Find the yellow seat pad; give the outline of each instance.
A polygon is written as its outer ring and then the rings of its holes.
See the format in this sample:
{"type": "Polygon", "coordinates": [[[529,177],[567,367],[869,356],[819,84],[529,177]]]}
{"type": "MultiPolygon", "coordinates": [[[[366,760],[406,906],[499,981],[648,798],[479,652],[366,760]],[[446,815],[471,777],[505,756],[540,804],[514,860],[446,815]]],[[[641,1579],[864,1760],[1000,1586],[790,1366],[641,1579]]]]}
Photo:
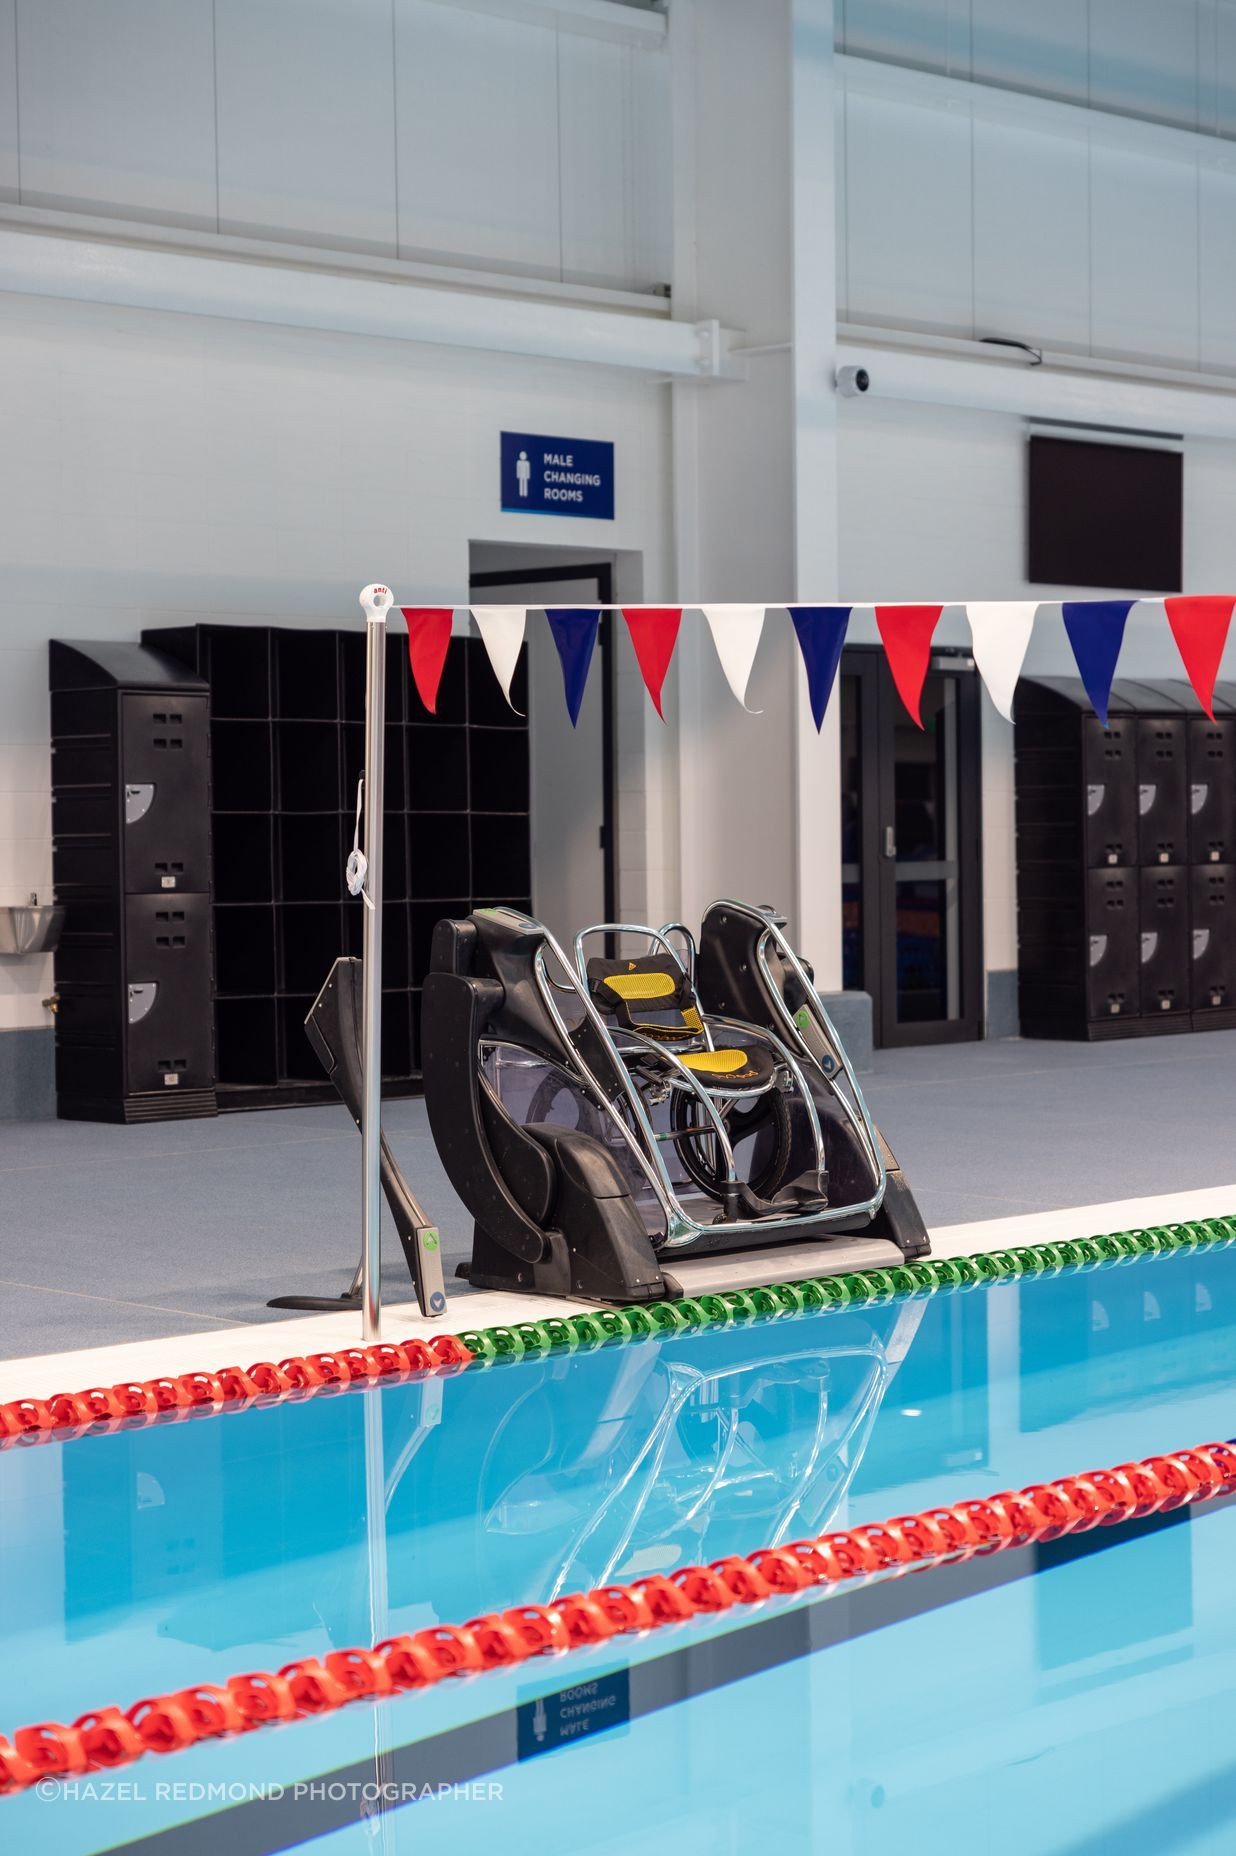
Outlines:
{"type": "Polygon", "coordinates": [[[677,988],[674,980],[668,973],[649,971],[609,975],[603,982],[606,988],[625,1001],[644,1001],[676,994],[677,988]]]}
{"type": "Polygon", "coordinates": [[[683,1054],[679,1059],[686,1067],[704,1074],[730,1075],[746,1068],[749,1061],[747,1053],[734,1049],[725,1049],[683,1054]]]}

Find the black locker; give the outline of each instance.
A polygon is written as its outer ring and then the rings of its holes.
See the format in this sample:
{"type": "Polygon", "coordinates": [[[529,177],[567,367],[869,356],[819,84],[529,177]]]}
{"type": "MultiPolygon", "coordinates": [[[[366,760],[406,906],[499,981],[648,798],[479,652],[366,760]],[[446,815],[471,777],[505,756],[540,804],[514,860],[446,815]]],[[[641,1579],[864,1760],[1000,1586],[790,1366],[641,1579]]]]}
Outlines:
{"type": "Polygon", "coordinates": [[[121,746],[124,787],[124,885],[127,893],[171,890],[206,893],[210,885],[210,854],[208,756],[208,698],[204,695],[134,692],[121,695],[121,746]]]}
{"type": "Polygon", "coordinates": [[[1093,714],[1080,681],[1028,678],[1018,689],[1015,726],[1019,995],[1023,1035],[1100,1038],[1236,1025],[1236,895],[1236,685],[1215,688],[1215,723],[1202,714],[1188,682],[1119,679],[1113,686],[1107,728],[1093,714]],[[1136,976],[1129,981],[1129,918],[1136,918],[1136,976]]]}
{"type": "Polygon", "coordinates": [[[1189,872],[1183,865],[1169,866],[1152,865],[1139,871],[1140,1009],[1143,1017],[1165,1021],[1188,1012],[1190,1004],[1190,909],[1189,872]]]}
{"type": "Polygon", "coordinates": [[[207,691],[204,682],[179,664],[135,645],[53,642],[49,654],[52,732],[53,872],[56,897],[67,913],[55,958],[57,1111],[65,1118],[129,1121],[215,1114],[207,691]]]}
{"type": "Polygon", "coordinates": [[[1139,716],[1135,721],[1138,813],[1138,861],[1143,867],[1184,865],[1188,860],[1188,757],[1187,722],[1183,716],[1139,716]]]}
{"type": "Polygon", "coordinates": [[[1236,1002],[1236,865],[1207,865],[1194,865],[1191,874],[1191,997],[1194,1025],[1213,1023],[1220,1014],[1230,1015],[1236,1002]]]}
{"type": "Polygon", "coordinates": [[[1085,827],[1086,863],[1089,868],[1133,866],[1138,862],[1137,779],[1137,724],[1131,716],[1110,713],[1106,728],[1095,715],[1085,716],[1082,726],[1086,818],[1085,827]]]}
{"type": "Polygon", "coordinates": [[[1087,1015],[1092,1020],[1135,1018],[1140,1011],[1138,873],[1129,869],[1107,868],[1087,872],[1087,1015]]]}
{"type": "Polygon", "coordinates": [[[210,899],[207,894],[128,895],[125,900],[126,928],[126,1081],[128,1094],[209,1089],[213,1083],[212,1041],[201,1033],[210,1020],[202,1011],[202,1002],[209,1004],[211,985],[210,899]]]}
{"type": "Polygon", "coordinates": [[[1205,716],[1193,716],[1187,723],[1188,755],[1189,861],[1195,865],[1223,863],[1236,859],[1236,719],[1218,714],[1214,721],[1205,716]]]}

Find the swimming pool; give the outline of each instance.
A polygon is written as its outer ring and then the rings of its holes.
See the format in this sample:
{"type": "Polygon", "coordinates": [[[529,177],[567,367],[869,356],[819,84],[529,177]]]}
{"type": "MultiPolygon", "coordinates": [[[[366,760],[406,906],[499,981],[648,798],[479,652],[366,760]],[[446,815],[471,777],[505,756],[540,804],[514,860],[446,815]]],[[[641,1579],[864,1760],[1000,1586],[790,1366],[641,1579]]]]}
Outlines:
{"type": "MultiPolygon", "coordinates": [[[[56,1718],[491,1611],[1196,1443],[1236,1432],[1236,1253],[1214,1251],[541,1359],[215,1417],[15,1449],[0,1457],[5,1668],[0,1678],[0,1726],[56,1718]]],[[[133,1795],[96,1796],[98,1776],[0,1805],[21,1849],[275,1850],[315,1834],[320,1850],[403,1849],[448,1830],[454,1847],[748,1849],[771,1833],[798,1847],[952,1849],[961,1794],[1006,1849],[1089,1853],[1128,1811],[1164,1835],[1139,1847],[1218,1849],[1236,1792],[1219,1728],[1229,1688],[1231,1509],[1221,1500],[1051,1544],[673,1627],[188,1751],[110,1775],[133,1795]],[[400,1788],[456,1783],[467,1789],[353,1823],[376,1773],[400,1788]],[[1169,1809],[1174,1790],[1190,1797],[1190,1844],[1169,1809]]]]}

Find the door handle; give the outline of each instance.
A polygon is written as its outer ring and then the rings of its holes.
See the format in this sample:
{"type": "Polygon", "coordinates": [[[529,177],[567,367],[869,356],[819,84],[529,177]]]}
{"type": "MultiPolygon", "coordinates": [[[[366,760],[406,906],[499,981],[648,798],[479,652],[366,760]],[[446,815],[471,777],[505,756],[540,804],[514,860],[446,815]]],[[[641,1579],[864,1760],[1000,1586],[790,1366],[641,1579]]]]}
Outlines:
{"type": "Polygon", "coordinates": [[[886,825],[883,830],[883,840],[882,855],[888,859],[895,859],[897,854],[895,831],[893,825],[886,825]]]}

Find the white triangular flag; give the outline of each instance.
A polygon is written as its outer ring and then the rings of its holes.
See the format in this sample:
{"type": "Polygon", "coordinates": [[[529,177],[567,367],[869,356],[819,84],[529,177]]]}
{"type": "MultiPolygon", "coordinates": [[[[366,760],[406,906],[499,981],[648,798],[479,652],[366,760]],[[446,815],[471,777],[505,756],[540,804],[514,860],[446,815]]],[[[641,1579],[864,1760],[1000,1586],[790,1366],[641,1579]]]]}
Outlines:
{"type": "Polygon", "coordinates": [[[709,625],[723,672],[736,699],[746,708],[746,692],[756,652],[760,641],[766,610],[764,606],[742,605],[713,605],[700,608],[709,625]]]}
{"type": "Polygon", "coordinates": [[[976,665],[991,698],[1001,715],[1011,722],[1014,692],[1026,654],[1039,601],[966,603],[965,610],[970,624],[976,665]]]}
{"type": "Polygon", "coordinates": [[[509,606],[474,607],[471,611],[486,647],[490,662],[508,703],[515,710],[509,693],[525,635],[527,609],[509,606]]]}

